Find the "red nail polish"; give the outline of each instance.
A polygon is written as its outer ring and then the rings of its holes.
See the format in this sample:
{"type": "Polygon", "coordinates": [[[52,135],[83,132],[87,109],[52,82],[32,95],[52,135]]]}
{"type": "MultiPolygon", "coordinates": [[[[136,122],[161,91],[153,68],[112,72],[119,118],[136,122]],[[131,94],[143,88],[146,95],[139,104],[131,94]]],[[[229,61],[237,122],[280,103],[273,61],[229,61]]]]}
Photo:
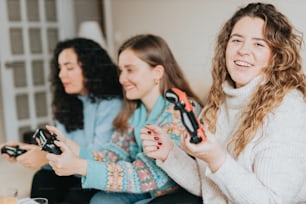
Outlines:
{"type": "Polygon", "coordinates": [[[157,145],[157,149],[160,149],[159,145],[158,147],[157,145]]]}
{"type": "Polygon", "coordinates": [[[147,131],[148,134],[151,134],[151,131],[147,131]]]}
{"type": "Polygon", "coordinates": [[[154,140],[159,140],[159,137],[154,137],[154,140]]]}
{"type": "Polygon", "coordinates": [[[157,144],[160,146],[163,144],[160,142],[157,144]]]}

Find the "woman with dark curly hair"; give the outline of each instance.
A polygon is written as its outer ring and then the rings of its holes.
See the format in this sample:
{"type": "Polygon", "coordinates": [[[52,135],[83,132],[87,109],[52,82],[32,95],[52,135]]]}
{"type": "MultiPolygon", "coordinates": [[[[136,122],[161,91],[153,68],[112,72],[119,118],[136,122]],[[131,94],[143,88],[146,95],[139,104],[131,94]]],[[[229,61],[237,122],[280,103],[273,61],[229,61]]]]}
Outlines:
{"type": "MultiPolygon", "coordinates": [[[[106,143],[110,141],[114,129],[112,122],[121,109],[122,103],[122,88],[119,82],[118,69],[104,49],[97,43],[89,39],[78,38],[63,41],[58,43],[54,51],[53,64],[51,75],[51,82],[53,94],[53,113],[56,125],[68,137],[77,143],[90,149],[98,151],[106,143]]],[[[16,159],[19,163],[31,168],[43,167],[34,175],[31,192],[31,197],[43,197],[48,198],[49,203],[88,203],[91,196],[95,191],[81,189],[81,178],[73,175],[66,177],[57,176],[51,168],[47,165],[46,152],[40,151],[39,147],[35,145],[18,144],[22,150],[26,148],[27,152],[16,159]]]]}
{"type": "MultiPolygon", "coordinates": [[[[212,66],[213,83],[209,93],[208,101],[202,112],[202,118],[206,126],[204,130],[207,136],[207,140],[199,144],[190,144],[188,134],[182,142],[183,146],[188,154],[176,147],[160,129],[156,128],[158,134],[154,135],[164,144],[155,152],[149,142],[153,136],[143,135],[144,152],[157,160],[157,164],[170,175],[173,179],[195,195],[201,195],[204,203],[232,204],[271,203],[306,203],[306,197],[306,82],[300,52],[303,37],[294,28],[287,18],[271,4],[259,3],[251,3],[236,12],[225,24],[219,34],[212,66]],[[195,160],[188,155],[195,156],[195,160]]],[[[170,196],[156,199],[151,203],[182,203],[172,200],[176,197],[170,196]]]]}

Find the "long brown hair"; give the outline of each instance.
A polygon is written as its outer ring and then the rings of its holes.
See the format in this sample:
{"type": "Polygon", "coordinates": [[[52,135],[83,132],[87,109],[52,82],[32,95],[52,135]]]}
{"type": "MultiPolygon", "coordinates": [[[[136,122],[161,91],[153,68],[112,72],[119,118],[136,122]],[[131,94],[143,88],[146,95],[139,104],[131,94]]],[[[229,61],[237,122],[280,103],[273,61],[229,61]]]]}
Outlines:
{"type": "MultiPolygon", "coordinates": [[[[169,47],[165,41],[160,37],[155,35],[147,34],[137,35],[129,39],[122,44],[118,51],[118,57],[125,50],[129,49],[133,51],[141,60],[145,62],[153,68],[161,64],[164,68],[164,74],[160,82],[160,93],[163,94],[165,93],[167,89],[175,87],[180,89],[186,92],[186,94],[192,98],[197,102],[202,105],[200,100],[192,90],[184,75],[182,70],[176,61],[169,47]]],[[[114,121],[114,126],[116,130],[127,130],[128,126],[128,121],[132,114],[141,102],[138,100],[128,100],[124,94],[124,105],[122,111],[118,115],[114,121]]]]}
{"type": "Polygon", "coordinates": [[[260,85],[251,99],[242,117],[242,121],[237,131],[232,136],[228,148],[234,150],[234,156],[238,156],[244,149],[249,142],[255,137],[255,133],[263,124],[263,120],[266,115],[278,107],[286,94],[291,90],[295,89],[298,90],[306,97],[306,87],[305,76],[302,69],[300,50],[302,43],[302,36],[294,28],[283,14],[276,10],[274,6],[270,4],[258,3],[250,3],[245,7],[238,10],[225,24],[218,35],[212,67],[212,73],[213,83],[209,93],[207,105],[203,113],[203,118],[209,126],[211,132],[215,132],[216,128],[217,113],[220,106],[225,100],[225,94],[222,89],[222,83],[227,80],[233,82],[227,70],[225,55],[227,45],[233,28],[240,19],[247,16],[259,18],[264,21],[264,37],[272,51],[272,59],[271,63],[264,71],[266,82],[260,85]]]}

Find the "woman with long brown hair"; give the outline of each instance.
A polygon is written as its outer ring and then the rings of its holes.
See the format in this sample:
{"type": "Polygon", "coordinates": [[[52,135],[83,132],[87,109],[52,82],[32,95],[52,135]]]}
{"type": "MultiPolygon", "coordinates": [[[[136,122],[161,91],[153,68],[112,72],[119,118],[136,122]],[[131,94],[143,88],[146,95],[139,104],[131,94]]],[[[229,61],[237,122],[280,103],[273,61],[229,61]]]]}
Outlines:
{"type": "Polygon", "coordinates": [[[199,113],[199,109],[200,100],[193,92],[190,87],[166,42],[161,37],[153,35],[137,35],[127,40],[120,48],[118,53],[119,79],[124,91],[124,106],[122,110],[116,118],[114,124],[116,130],[112,137],[112,142],[103,146],[101,151],[98,152],[83,148],[64,137],[62,133],[53,127],[48,127],[49,130],[57,134],[60,141],[55,143],[61,147],[63,153],[60,155],[48,154],[47,157],[51,165],[57,174],[63,176],[74,174],[78,174],[82,175],[82,184],[83,188],[92,188],[102,190],[92,197],[91,203],[127,203],[146,202],[152,198],[178,189],[177,184],[170,179],[167,174],[156,165],[155,160],[146,156],[142,149],[140,134],[140,129],[149,124],[156,124],[166,131],[175,143],[179,143],[181,134],[182,136],[184,129],[178,112],[173,110],[173,104],[165,100],[164,93],[170,88],[176,87],[186,92],[197,105],[199,113]]]}
{"type": "MultiPolygon", "coordinates": [[[[189,191],[197,195],[202,195],[204,203],[244,203],[302,203],[306,202],[306,102],[306,83],[300,53],[302,38],[290,23],[287,18],[272,5],[263,3],[251,3],[236,12],[225,24],[219,34],[212,66],[213,83],[208,96],[208,101],[202,112],[202,118],[205,124],[204,129],[207,137],[205,141],[199,144],[190,144],[188,134],[182,143],[186,152],[195,157],[196,161],[167,140],[167,136],[156,126],[155,135],[164,145],[157,150],[147,143],[150,139],[146,134],[142,136],[145,154],[157,159],[157,163],[176,181],[189,191]],[[189,175],[188,179],[182,177],[182,175],[189,175]],[[184,172],[180,171],[184,166],[184,172]]],[[[159,198],[151,203],[161,203],[159,198]]]]}

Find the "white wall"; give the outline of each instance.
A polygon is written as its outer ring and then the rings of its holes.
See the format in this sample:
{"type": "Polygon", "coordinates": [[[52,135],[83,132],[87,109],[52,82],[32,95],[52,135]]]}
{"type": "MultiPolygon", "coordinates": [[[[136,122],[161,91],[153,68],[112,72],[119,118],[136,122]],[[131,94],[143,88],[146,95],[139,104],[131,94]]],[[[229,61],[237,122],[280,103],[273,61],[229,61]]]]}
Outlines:
{"type": "MultiPolygon", "coordinates": [[[[115,51],[124,40],[133,35],[141,33],[152,33],[162,36],[168,43],[180,65],[183,67],[184,71],[192,86],[201,98],[205,98],[207,94],[211,81],[210,70],[215,41],[216,36],[224,22],[236,11],[238,7],[243,6],[252,1],[246,0],[153,0],[111,0],[111,14],[113,33],[112,37],[115,51]]],[[[302,0],[271,0],[266,2],[271,2],[282,12],[287,15],[290,21],[302,32],[306,34],[306,1],[302,0]]],[[[302,56],[306,59],[305,49],[302,56]]]]}

